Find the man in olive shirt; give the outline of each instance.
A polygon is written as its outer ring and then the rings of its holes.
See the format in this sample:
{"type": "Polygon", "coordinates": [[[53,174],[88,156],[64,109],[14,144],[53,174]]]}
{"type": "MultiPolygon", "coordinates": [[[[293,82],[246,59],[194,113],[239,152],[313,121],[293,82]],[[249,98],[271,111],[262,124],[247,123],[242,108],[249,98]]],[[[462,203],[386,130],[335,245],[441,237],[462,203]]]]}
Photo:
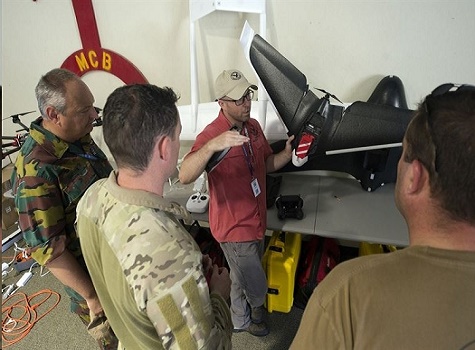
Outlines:
{"type": "Polygon", "coordinates": [[[308,349],[316,347],[326,349],[470,349],[475,347],[475,130],[475,87],[466,85],[458,88],[452,84],[444,84],[427,96],[416,112],[407,129],[403,142],[403,153],[399,162],[395,196],[397,207],[406,220],[409,233],[410,247],[391,253],[371,255],[354,259],[338,265],[315,290],[308,303],[291,349],[308,349]]]}

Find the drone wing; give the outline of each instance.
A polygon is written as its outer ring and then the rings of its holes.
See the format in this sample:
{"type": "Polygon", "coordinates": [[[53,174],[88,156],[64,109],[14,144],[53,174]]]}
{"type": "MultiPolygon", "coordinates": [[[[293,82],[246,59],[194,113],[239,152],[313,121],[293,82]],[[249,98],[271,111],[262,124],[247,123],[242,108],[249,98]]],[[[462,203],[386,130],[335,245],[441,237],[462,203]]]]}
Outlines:
{"type": "Polygon", "coordinates": [[[335,127],[335,131],[326,147],[325,151],[357,148],[384,145],[401,143],[407,126],[412,116],[412,110],[397,108],[392,106],[375,104],[364,102],[355,102],[344,110],[341,120],[335,127]]]}
{"type": "Polygon", "coordinates": [[[399,143],[402,141],[406,127],[412,116],[412,111],[407,109],[393,106],[367,102],[355,102],[345,109],[341,106],[330,104],[329,97],[319,98],[309,89],[305,75],[260,36],[255,33],[249,48],[249,57],[252,65],[263,84],[281,119],[289,131],[289,135],[297,136],[293,145],[297,148],[304,134],[311,134],[312,143],[307,155],[320,154],[333,150],[349,149],[399,143]]]}
{"type": "Polygon", "coordinates": [[[296,132],[294,118],[301,103],[308,91],[308,87],[306,77],[291,63],[264,40],[263,38],[256,34],[252,41],[249,53],[250,61],[263,84],[276,109],[286,126],[290,127],[289,132],[296,132]]]}

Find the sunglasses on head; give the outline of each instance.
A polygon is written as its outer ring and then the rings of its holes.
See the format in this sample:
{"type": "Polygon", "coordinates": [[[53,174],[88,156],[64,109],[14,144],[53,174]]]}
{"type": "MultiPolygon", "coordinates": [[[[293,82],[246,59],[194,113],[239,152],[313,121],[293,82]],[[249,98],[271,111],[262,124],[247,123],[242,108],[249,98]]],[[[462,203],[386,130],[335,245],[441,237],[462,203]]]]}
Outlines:
{"type": "Polygon", "coordinates": [[[427,96],[424,102],[424,108],[426,112],[426,119],[428,132],[430,137],[430,141],[434,148],[434,169],[437,174],[438,170],[438,158],[437,145],[435,141],[435,136],[433,128],[433,120],[434,106],[436,97],[440,96],[446,93],[458,91],[473,90],[475,91],[475,86],[471,85],[463,84],[459,84],[447,83],[439,86],[432,91],[430,95],[427,96]]]}

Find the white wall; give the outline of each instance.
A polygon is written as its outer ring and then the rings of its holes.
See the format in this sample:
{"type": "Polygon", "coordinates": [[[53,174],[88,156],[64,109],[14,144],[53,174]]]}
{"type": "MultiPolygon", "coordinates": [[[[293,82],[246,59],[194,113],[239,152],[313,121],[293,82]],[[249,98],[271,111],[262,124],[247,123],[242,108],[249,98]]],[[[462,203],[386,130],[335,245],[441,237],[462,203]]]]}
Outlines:
{"type": "MultiPolygon", "coordinates": [[[[475,83],[475,0],[423,0],[415,2],[398,0],[297,1],[267,0],[267,40],[307,76],[310,87],[318,87],[330,91],[346,102],[367,99],[379,81],[386,75],[397,75],[403,80],[410,109],[415,107],[416,103],[438,85],[446,82],[475,83]]],[[[115,51],[134,63],[151,83],[161,86],[172,86],[181,96],[180,105],[190,104],[190,69],[188,0],[127,1],[93,0],[102,47],[115,51]]],[[[71,1],[65,0],[2,0],[3,116],[36,109],[34,88],[40,76],[49,70],[60,65],[71,54],[82,47],[71,1]]],[[[213,85],[215,77],[224,69],[235,67],[240,69],[252,80],[256,81],[239,44],[239,38],[245,19],[258,33],[259,15],[215,12],[197,22],[198,65],[201,102],[213,102],[213,85]]],[[[90,72],[83,77],[95,95],[97,106],[102,107],[109,93],[123,82],[106,72],[90,72]]],[[[11,134],[17,127],[6,120],[2,133],[11,134]]],[[[33,113],[22,118],[27,124],[38,115],[33,113]]],[[[207,120],[200,120],[199,126],[206,124],[207,120]]]]}

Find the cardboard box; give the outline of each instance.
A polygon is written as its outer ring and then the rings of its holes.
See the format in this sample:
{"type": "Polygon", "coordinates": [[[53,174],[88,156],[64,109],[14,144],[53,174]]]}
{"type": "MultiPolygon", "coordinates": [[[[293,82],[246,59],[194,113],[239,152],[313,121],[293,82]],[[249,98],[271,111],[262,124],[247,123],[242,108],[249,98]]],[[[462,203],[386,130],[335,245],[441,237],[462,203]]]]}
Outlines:
{"type": "Polygon", "coordinates": [[[8,165],[2,169],[2,199],[5,198],[5,193],[11,190],[12,186],[10,179],[12,174],[13,168],[13,164],[10,164],[8,165]]]}
{"type": "Polygon", "coordinates": [[[11,190],[12,185],[10,179],[13,169],[13,164],[10,164],[2,169],[2,230],[7,230],[17,223],[18,219],[18,215],[15,206],[14,200],[8,192],[11,190]],[[7,193],[7,196],[4,194],[7,193]]]}
{"type": "Polygon", "coordinates": [[[15,206],[14,200],[11,198],[2,198],[2,230],[6,230],[10,228],[17,223],[18,219],[18,215],[15,206]]]}

